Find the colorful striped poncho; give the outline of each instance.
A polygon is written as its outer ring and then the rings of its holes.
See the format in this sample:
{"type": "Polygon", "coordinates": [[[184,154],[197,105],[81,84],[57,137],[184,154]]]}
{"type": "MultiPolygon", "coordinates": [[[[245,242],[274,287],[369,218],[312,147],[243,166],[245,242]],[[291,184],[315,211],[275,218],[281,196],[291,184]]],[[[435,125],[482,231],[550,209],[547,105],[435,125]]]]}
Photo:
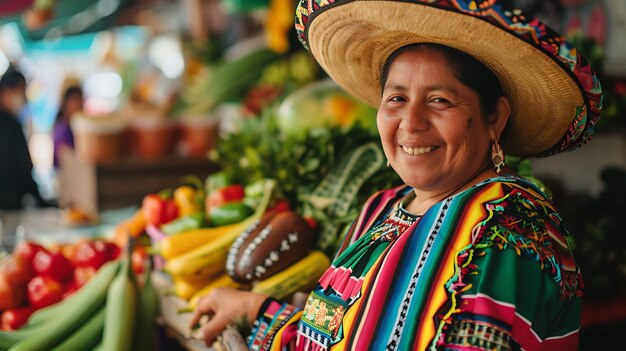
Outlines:
{"type": "Polygon", "coordinates": [[[546,197],[531,183],[519,177],[498,177],[488,180],[438,203],[412,224],[393,216],[400,202],[413,189],[405,186],[380,192],[369,199],[344,240],[332,265],[320,279],[302,310],[269,298],[263,305],[249,344],[252,350],[524,350],[577,350],[582,282],[566,239],[566,232],[557,213],[546,197]],[[381,231],[391,218],[400,221],[396,231],[381,231]]]}

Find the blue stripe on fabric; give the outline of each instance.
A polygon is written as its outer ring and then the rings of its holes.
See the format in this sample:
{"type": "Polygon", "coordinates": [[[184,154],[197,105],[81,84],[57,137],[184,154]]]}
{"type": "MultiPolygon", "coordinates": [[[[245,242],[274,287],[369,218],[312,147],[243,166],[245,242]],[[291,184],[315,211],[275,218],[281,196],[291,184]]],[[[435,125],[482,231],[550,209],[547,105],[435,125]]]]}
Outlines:
{"type": "MultiPolygon", "coordinates": [[[[398,268],[393,286],[389,287],[389,300],[381,320],[378,325],[377,331],[370,349],[375,350],[379,350],[386,349],[388,343],[391,339],[398,316],[401,312],[403,302],[407,296],[407,292],[410,287],[414,273],[418,268],[419,262],[428,240],[429,234],[433,232],[437,225],[437,219],[440,215],[441,209],[444,203],[438,203],[426,212],[424,216],[417,225],[416,232],[412,234],[405,244],[402,255],[398,263],[398,268]]],[[[431,260],[427,260],[421,270],[426,269],[431,260]]],[[[422,278],[418,278],[418,283],[421,279],[422,278]]]]}

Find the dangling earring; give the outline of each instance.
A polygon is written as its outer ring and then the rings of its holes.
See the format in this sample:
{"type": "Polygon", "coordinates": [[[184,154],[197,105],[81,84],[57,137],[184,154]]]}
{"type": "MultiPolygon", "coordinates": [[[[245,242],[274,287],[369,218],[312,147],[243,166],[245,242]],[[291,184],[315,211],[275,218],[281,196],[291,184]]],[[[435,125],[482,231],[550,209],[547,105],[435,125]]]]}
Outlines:
{"type": "Polygon", "coordinates": [[[387,169],[388,168],[390,167],[390,163],[389,160],[387,160],[386,165],[387,169]]]}
{"type": "Polygon", "coordinates": [[[492,145],[491,152],[491,160],[493,164],[493,168],[496,173],[500,175],[502,168],[505,164],[505,157],[502,148],[496,139],[493,143],[492,145]]]}

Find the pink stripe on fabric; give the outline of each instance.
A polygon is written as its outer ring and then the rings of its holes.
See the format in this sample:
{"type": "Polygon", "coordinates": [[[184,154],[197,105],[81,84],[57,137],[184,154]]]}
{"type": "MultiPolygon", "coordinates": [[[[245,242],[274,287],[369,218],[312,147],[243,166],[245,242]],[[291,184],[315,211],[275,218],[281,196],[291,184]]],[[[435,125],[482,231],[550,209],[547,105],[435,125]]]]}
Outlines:
{"type": "Polygon", "coordinates": [[[576,351],[578,348],[578,342],[579,336],[578,329],[562,336],[550,337],[544,340],[540,339],[538,335],[532,330],[532,324],[522,316],[516,313],[516,317],[513,323],[512,328],[511,335],[514,340],[516,340],[525,351],[550,351],[554,350],[565,351],[576,351]]]}
{"type": "MultiPolygon", "coordinates": [[[[380,213],[388,205],[389,201],[397,197],[398,192],[405,188],[407,185],[403,185],[397,187],[390,190],[384,191],[384,193],[379,204],[375,209],[369,216],[367,223],[363,224],[365,217],[367,211],[363,211],[357,223],[355,233],[358,233],[358,236],[356,235],[351,238],[351,242],[353,242],[366,232],[365,228],[370,228],[380,213]]],[[[376,196],[372,196],[367,202],[363,209],[368,209],[371,204],[373,200],[376,196]]]]}
{"type": "Polygon", "coordinates": [[[264,313],[266,315],[271,316],[275,316],[279,309],[282,308],[282,304],[275,301],[271,301],[269,305],[267,307],[264,313]]]}
{"type": "MultiPolygon", "coordinates": [[[[392,243],[388,249],[388,253],[380,256],[383,260],[378,271],[374,272],[376,275],[376,279],[371,286],[371,290],[367,299],[367,305],[364,313],[361,317],[358,340],[355,344],[355,350],[365,350],[371,342],[374,330],[379,321],[379,318],[382,314],[381,310],[385,307],[387,295],[390,291],[391,282],[393,278],[393,273],[398,264],[402,253],[411,235],[400,235],[396,241],[392,243]]],[[[412,225],[408,230],[413,230],[412,225]]]]}
{"type": "Polygon", "coordinates": [[[487,295],[478,293],[477,295],[463,295],[460,307],[461,310],[483,315],[490,316],[510,325],[512,325],[515,318],[515,307],[514,305],[496,300],[487,295]]]}
{"type": "Polygon", "coordinates": [[[461,310],[492,317],[500,320],[512,326],[511,335],[521,346],[525,351],[541,351],[558,350],[560,351],[577,350],[578,341],[579,335],[577,330],[562,336],[550,337],[543,340],[532,330],[532,324],[527,320],[515,311],[515,307],[511,304],[495,300],[484,294],[476,295],[464,295],[462,301],[461,310]]]}

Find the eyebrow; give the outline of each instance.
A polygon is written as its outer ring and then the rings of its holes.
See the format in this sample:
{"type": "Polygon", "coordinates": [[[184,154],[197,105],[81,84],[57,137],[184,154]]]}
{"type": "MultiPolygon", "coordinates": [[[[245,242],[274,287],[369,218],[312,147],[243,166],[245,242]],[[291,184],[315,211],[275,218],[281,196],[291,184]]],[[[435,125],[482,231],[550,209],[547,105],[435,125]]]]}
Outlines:
{"type": "MultiPolygon", "coordinates": [[[[439,84],[434,84],[436,85],[431,85],[426,87],[425,90],[429,92],[434,91],[445,91],[450,93],[456,96],[460,95],[458,91],[455,89],[448,86],[439,84]]],[[[407,87],[401,84],[393,83],[388,83],[390,84],[386,84],[383,91],[387,90],[388,89],[392,89],[397,91],[404,92],[408,91],[407,87]]]]}

